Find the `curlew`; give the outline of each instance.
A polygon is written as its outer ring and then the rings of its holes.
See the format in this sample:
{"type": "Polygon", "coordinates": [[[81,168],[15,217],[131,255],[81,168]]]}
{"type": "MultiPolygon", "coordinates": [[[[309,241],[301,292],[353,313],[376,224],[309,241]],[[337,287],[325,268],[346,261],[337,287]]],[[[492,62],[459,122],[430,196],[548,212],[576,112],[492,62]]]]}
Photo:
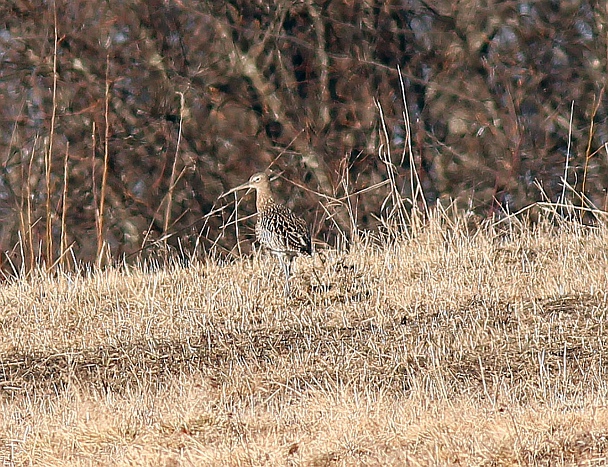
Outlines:
{"type": "Polygon", "coordinates": [[[290,296],[290,289],[289,282],[292,262],[295,257],[302,254],[310,255],[312,251],[310,235],[305,222],[284,205],[276,202],[273,196],[268,175],[263,172],[252,175],[249,181],[228,191],[226,195],[242,189],[256,190],[256,198],[257,220],[255,228],[256,237],[259,243],[277,257],[285,274],[285,295],[290,296]]]}

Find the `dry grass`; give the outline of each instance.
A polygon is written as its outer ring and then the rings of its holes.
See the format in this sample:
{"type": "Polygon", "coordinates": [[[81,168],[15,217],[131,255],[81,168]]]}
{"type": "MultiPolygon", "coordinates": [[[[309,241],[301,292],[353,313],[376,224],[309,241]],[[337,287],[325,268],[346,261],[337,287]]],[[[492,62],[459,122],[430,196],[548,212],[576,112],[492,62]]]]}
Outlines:
{"type": "Polygon", "coordinates": [[[211,261],[185,268],[113,270],[81,275],[40,276],[0,287],[0,456],[6,465],[381,465],[603,465],[608,459],[608,383],[605,326],[608,310],[608,229],[567,225],[556,229],[545,225],[515,233],[498,233],[487,227],[469,233],[463,221],[431,220],[416,237],[394,243],[368,241],[348,252],[327,251],[324,265],[319,258],[299,260],[291,300],[283,299],[282,277],[272,259],[261,256],[224,265],[211,261]]]}

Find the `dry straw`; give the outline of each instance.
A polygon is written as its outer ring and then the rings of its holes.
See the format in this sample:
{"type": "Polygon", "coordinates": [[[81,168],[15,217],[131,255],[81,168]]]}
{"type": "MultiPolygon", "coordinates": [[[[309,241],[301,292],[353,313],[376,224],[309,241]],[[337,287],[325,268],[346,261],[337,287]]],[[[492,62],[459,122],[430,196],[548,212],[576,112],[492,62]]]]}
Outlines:
{"type": "Polygon", "coordinates": [[[606,228],[567,223],[557,227],[544,220],[533,229],[489,223],[471,231],[466,221],[437,210],[415,237],[397,240],[366,237],[351,251],[325,250],[325,262],[302,258],[289,301],[282,296],[282,278],[272,257],[256,256],[225,264],[210,260],[185,268],[167,263],[163,268],[108,268],[104,271],[50,277],[45,272],[0,288],[2,339],[0,346],[3,400],[0,421],[4,446],[0,451],[10,462],[50,465],[147,465],[169,463],[202,465],[273,464],[448,464],[459,458],[468,465],[495,464],[564,465],[605,462],[608,382],[604,363],[606,343],[604,325],[608,314],[606,228]]]}
{"type": "MultiPolygon", "coordinates": [[[[283,297],[283,281],[272,258],[260,253],[223,262],[211,256],[185,267],[168,259],[162,264],[118,265],[95,270],[76,266],[77,271],[30,269],[29,277],[7,281],[0,289],[0,458],[5,465],[517,465],[602,465],[608,463],[608,376],[605,363],[608,276],[607,230],[601,213],[581,193],[582,208],[564,200],[558,205],[545,202],[485,222],[451,207],[428,210],[417,178],[410,180],[411,206],[407,206],[398,187],[403,185],[388,148],[389,130],[382,122],[383,146],[378,154],[388,173],[387,180],[356,191],[345,178],[342,197],[320,194],[321,205],[328,215],[347,210],[355,240],[348,248],[324,248],[323,259],[301,258],[290,298],[283,297]],[[358,232],[353,197],[384,189],[383,230],[376,233],[358,232]],[[583,214],[599,219],[590,227],[580,223],[583,214]],[[576,216],[559,217],[563,207],[576,216]],[[535,224],[525,217],[537,210],[535,224]]],[[[98,260],[102,255],[108,156],[109,80],[107,76],[103,170],[98,211],[98,260]]],[[[21,239],[33,250],[31,208],[26,205],[21,239]]],[[[66,218],[62,218],[61,257],[68,251],[66,218]]],[[[63,214],[69,193],[67,175],[63,184],[63,214]]],[[[225,228],[245,219],[229,213],[225,228]]],[[[205,217],[225,214],[224,205],[205,217]]],[[[564,178],[566,193],[576,193],[564,178]]],[[[411,168],[416,159],[408,148],[411,168]]],[[[69,161],[66,147],[64,175],[69,161]]]]}

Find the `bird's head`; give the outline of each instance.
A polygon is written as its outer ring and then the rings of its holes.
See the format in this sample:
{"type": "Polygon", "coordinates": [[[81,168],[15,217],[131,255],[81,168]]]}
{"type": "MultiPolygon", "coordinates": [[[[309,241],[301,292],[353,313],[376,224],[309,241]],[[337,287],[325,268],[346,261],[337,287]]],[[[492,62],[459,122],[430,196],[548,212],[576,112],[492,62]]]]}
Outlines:
{"type": "Polygon", "coordinates": [[[236,187],[230,190],[222,196],[225,196],[240,190],[247,189],[247,193],[254,189],[260,191],[269,191],[269,187],[270,181],[269,176],[264,172],[254,173],[247,182],[236,187]]]}

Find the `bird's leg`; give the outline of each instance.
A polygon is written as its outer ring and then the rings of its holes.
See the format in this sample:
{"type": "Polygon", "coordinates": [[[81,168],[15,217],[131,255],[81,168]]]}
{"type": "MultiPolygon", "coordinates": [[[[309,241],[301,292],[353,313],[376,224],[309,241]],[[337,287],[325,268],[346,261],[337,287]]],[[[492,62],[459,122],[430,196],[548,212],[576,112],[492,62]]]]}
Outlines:
{"type": "Polygon", "coordinates": [[[286,297],[290,295],[290,287],[289,283],[290,273],[291,267],[292,257],[282,255],[278,258],[280,258],[281,265],[282,264],[285,275],[285,295],[286,297]]]}

